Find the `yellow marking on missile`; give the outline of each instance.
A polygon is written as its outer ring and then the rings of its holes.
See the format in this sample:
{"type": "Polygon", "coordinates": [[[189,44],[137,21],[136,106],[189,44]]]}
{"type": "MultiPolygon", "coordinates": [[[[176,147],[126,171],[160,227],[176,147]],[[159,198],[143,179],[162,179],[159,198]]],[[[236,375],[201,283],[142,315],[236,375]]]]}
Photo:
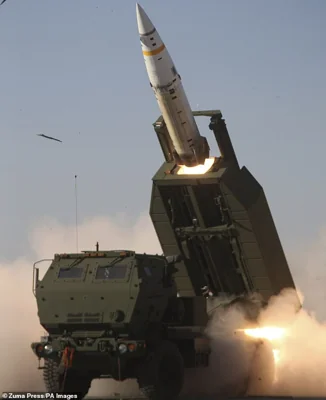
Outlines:
{"type": "Polygon", "coordinates": [[[156,49],[149,51],[144,51],[143,49],[143,55],[148,56],[154,56],[159,54],[165,49],[165,45],[163,43],[161,46],[156,49]]]}

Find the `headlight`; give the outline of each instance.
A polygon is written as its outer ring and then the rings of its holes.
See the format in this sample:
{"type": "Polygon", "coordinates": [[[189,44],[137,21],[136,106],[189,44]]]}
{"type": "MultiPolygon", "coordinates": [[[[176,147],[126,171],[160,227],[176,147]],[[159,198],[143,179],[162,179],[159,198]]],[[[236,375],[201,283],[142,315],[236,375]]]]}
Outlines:
{"type": "Polygon", "coordinates": [[[125,354],[123,353],[127,352],[127,346],[124,344],[120,344],[118,347],[119,352],[122,354],[125,354]]]}
{"type": "Polygon", "coordinates": [[[52,353],[53,349],[51,345],[48,344],[44,346],[44,353],[48,355],[52,353]]]}

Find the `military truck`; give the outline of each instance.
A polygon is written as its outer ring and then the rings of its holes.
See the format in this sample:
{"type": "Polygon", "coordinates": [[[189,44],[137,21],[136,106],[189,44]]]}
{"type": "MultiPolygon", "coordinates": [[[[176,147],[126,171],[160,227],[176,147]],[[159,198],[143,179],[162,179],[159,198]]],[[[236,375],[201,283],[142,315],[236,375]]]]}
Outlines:
{"type": "MultiPolygon", "coordinates": [[[[173,147],[162,116],[153,124],[166,160],[154,176],[150,210],[150,215],[162,248],[164,255],[139,254],[131,250],[105,251],[96,246],[95,251],[85,251],[79,254],[56,254],[44,277],[40,280],[37,262],[33,268],[33,290],[36,297],[40,322],[49,335],[32,344],[32,348],[39,360],[44,359],[43,372],[47,391],[64,392],[79,391],[85,397],[94,378],[109,378],[120,381],[130,378],[137,379],[141,391],[151,400],[176,399],[184,384],[185,370],[210,367],[211,343],[205,331],[212,309],[236,304],[246,312],[248,321],[254,321],[271,296],[279,293],[282,289],[295,287],[262,187],[245,167],[240,168],[221,111],[194,112],[195,116],[205,115],[211,118],[209,127],[214,133],[220,152],[220,157],[216,157],[210,169],[203,174],[180,174],[180,168],[173,159],[173,147]]],[[[272,350],[267,343],[246,338],[246,344],[255,350],[248,376],[239,384],[237,395],[246,395],[259,380],[272,384],[274,363],[272,350]]]]}

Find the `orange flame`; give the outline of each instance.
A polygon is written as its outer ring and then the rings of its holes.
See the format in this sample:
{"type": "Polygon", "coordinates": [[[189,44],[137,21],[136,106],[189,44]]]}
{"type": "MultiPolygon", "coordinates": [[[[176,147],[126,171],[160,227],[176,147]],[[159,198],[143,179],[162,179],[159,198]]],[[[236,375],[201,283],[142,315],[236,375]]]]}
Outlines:
{"type": "MultiPolygon", "coordinates": [[[[269,341],[273,344],[273,354],[275,366],[280,362],[281,357],[280,350],[277,346],[277,342],[280,342],[287,334],[286,329],[278,327],[260,327],[262,328],[243,329],[244,333],[248,336],[259,339],[265,339],[269,341]]],[[[274,378],[274,383],[278,382],[278,372],[276,368],[274,378]]]]}
{"type": "Polygon", "coordinates": [[[215,157],[211,157],[206,159],[204,164],[202,165],[198,165],[194,167],[188,167],[182,164],[177,172],[177,175],[200,175],[204,174],[210,170],[213,165],[215,161],[215,157]]]}
{"type": "Polygon", "coordinates": [[[244,329],[245,334],[247,335],[255,338],[266,339],[272,342],[276,340],[280,340],[281,339],[286,335],[286,331],[284,328],[276,327],[261,327],[263,328],[244,329]]]}
{"type": "MultiPolygon", "coordinates": [[[[262,328],[243,329],[244,333],[248,336],[259,339],[265,339],[273,343],[273,350],[274,362],[276,366],[280,361],[281,356],[280,351],[277,347],[275,342],[278,342],[284,338],[287,334],[286,329],[278,327],[260,327],[262,328]]],[[[274,382],[278,382],[278,374],[276,369],[274,378],[274,382]]]]}

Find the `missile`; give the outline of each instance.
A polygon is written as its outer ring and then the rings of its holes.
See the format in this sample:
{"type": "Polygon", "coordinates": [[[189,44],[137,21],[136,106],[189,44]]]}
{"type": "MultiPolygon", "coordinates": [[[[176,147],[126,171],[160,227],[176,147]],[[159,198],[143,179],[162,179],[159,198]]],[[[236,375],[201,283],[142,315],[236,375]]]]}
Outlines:
{"type": "Polygon", "coordinates": [[[167,49],[155,27],[141,6],[137,2],[136,6],[137,22],[144,59],[151,86],[153,90],[172,142],[174,147],[174,152],[173,156],[177,164],[192,167],[205,163],[205,159],[209,158],[209,147],[206,138],[200,135],[197,125],[187,98],[179,75],[167,49]]]}

